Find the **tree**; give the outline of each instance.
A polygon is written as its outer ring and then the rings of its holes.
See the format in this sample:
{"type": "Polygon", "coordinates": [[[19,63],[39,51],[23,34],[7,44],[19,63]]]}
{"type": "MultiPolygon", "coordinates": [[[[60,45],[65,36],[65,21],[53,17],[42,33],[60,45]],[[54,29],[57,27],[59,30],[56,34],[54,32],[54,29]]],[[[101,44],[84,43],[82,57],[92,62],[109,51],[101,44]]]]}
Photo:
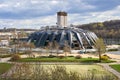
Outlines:
{"type": "Polygon", "coordinates": [[[23,47],[24,46],[27,50],[26,53],[29,54],[29,58],[30,57],[35,55],[32,55],[32,48],[36,48],[35,47],[34,43],[24,43],[23,47]]]}
{"type": "Polygon", "coordinates": [[[17,40],[19,39],[14,38],[12,42],[12,45],[9,47],[12,47],[12,51],[15,53],[19,53],[18,49],[19,47],[19,43],[21,43],[17,40]]]}
{"type": "Polygon", "coordinates": [[[53,50],[52,45],[53,45],[52,42],[48,42],[48,44],[44,47],[46,51],[47,54],[51,55],[52,55],[52,48],[53,50]],[[49,54],[49,53],[50,53],[51,54],[49,54]]]}
{"type": "Polygon", "coordinates": [[[63,50],[65,54],[65,56],[67,56],[67,52],[70,52],[70,46],[69,46],[67,41],[65,41],[64,45],[63,50]]]}
{"type": "Polygon", "coordinates": [[[101,63],[101,54],[104,53],[105,53],[106,49],[105,45],[102,38],[98,38],[95,43],[94,45],[97,50],[97,51],[99,55],[99,60],[101,63]]]}
{"type": "Polygon", "coordinates": [[[58,53],[60,46],[56,41],[53,41],[53,44],[54,48],[58,51],[56,53],[58,57],[58,53]]]}

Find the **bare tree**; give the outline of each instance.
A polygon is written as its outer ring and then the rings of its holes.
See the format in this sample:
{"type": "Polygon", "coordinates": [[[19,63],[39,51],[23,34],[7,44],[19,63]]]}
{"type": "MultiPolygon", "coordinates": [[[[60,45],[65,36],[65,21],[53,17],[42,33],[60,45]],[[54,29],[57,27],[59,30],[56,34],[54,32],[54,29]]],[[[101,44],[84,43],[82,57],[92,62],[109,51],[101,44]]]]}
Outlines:
{"type": "Polygon", "coordinates": [[[67,41],[65,41],[64,45],[63,50],[65,54],[66,57],[68,52],[69,54],[70,52],[70,46],[69,46],[67,41]]]}
{"type": "Polygon", "coordinates": [[[47,46],[48,53],[49,51],[51,56],[52,54],[53,50],[52,52],[53,48],[53,43],[51,42],[49,42],[47,46]]]}
{"type": "Polygon", "coordinates": [[[56,50],[57,52],[56,53],[58,57],[58,53],[60,46],[56,41],[53,41],[53,46],[56,50]]]}
{"type": "MultiPolygon", "coordinates": [[[[23,31],[18,33],[17,32],[16,44],[15,43],[16,54],[18,52],[19,54],[19,50],[17,49],[24,47],[24,44],[27,44],[19,39],[23,38],[27,36],[25,32],[23,31]]],[[[30,45],[31,45],[31,44],[30,43],[30,45]]]]}
{"type": "Polygon", "coordinates": [[[47,42],[49,43],[45,46],[44,47],[46,51],[45,51],[47,55],[52,55],[52,42],[47,42]]]}
{"type": "Polygon", "coordinates": [[[36,48],[35,47],[34,43],[24,43],[24,45],[23,46],[27,49],[26,52],[29,56],[29,57],[33,56],[32,53],[32,48],[36,48]]]}

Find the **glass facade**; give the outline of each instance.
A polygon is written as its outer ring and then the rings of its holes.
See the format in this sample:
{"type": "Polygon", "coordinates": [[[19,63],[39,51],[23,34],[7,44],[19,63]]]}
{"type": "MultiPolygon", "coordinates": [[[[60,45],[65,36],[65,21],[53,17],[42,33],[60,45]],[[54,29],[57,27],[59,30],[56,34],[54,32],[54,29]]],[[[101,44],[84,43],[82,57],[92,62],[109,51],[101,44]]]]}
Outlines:
{"type": "Polygon", "coordinates": [[[32,33],[29,37],[28,40],[28,42],[34,42],[35,46],[38,47],[43,47],[48,46],[49,43],[51,42],[51,43],[55,41],[59,44],[60,47],[63,47],[66,43],[67,41],[67,43],[71,48],[76,49],[92,48],[94,43],[95,43],[95,41],[97,38],[96,34],[92,32],[85,30],[77,28],[71,28],[73,27],[68,28],[70,27],[64,28],[56,28],[58,27],[55,28],[43,29],[37,32],[32,33]]]}

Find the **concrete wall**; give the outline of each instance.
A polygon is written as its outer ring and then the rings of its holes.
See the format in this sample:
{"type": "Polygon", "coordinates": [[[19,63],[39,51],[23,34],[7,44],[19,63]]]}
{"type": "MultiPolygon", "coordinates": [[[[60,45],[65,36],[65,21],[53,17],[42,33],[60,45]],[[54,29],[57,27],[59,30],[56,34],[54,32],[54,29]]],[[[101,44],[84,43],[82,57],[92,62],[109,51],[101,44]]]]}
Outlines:
{"type": "Polygon", "coordinates": [[[57,25],[60,27],[67,27],[67,13],[65,12],[58,12],[57,15],[57,25]]]}

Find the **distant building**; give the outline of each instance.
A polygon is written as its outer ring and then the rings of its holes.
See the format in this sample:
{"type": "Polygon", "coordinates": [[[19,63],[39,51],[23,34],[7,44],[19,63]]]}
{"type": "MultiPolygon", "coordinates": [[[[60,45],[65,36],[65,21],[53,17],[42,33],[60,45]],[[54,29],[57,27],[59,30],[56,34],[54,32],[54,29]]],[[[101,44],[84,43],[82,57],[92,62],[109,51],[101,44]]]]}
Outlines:
{"type": "Polygon", "coordinates": [[[0,42],[0,46],[8,46],[9,45],[9,41],[7,40],[1,40],[0,42]]]}
{"type": "Polygon", "coordinates": [[[0,32],[0,39],[4,40],[5,39],[10,40],[12,38],[17,38],[17,33],[9,32],[0,32]]]}
{"type": "Polygon", "coordinates": [[[0,29],[0,46],[8,46],[10,41],[10,40],[14,39],[18,39],[19,37],[20,40],[24,40],[28,38],[28,34],[30,34],[34,32],[35,31],[37,30],[27,29],[22,29],[8,28],[9,29],[3,28],[5,29],[0,29]]]}

